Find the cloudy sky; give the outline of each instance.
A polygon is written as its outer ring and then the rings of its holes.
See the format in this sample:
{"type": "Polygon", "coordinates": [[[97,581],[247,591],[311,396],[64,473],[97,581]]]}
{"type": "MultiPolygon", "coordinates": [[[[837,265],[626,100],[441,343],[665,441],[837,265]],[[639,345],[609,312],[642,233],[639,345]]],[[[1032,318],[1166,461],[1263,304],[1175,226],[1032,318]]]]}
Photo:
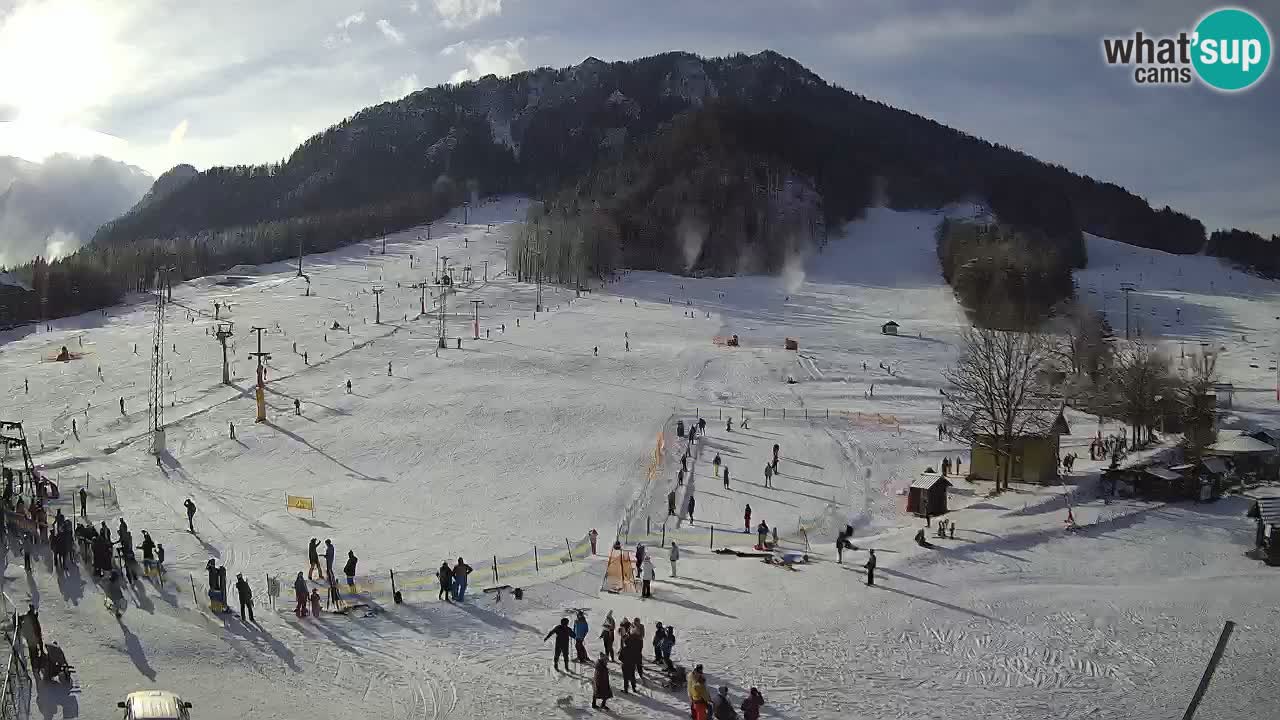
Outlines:
{"type": "MultiPolygon", "coordinates": [[[[1275,72],[1249,92],[1223,96],[1200,87],[1135,87],[1130,71],[1103,65],[1100,39],[1142,29],[1155,34],[1188,29],[1215,4],[1182,0],[959,0],[943,3],[926,0],[680,0],[220,0],[0,0],[0,154],[38,160],[51,152],[99,153],[138,165],[156,175],[179,161],[204,166],[281,160],[299,141],[363,107],[428,85],[537,67],[573,65],[590,55],[617,61],[679,48],[707,55],[775,49],[841,86],[1133,190],[1160,207],[1166,203],[1203,219],[1210,228],[1231,225],[1280,234],[1280,142],[1280,79],[1275,72]]],[[[1277,35],[1280,13],[1275,4],[1240,2],[1261,14],[1277,35]]]]}

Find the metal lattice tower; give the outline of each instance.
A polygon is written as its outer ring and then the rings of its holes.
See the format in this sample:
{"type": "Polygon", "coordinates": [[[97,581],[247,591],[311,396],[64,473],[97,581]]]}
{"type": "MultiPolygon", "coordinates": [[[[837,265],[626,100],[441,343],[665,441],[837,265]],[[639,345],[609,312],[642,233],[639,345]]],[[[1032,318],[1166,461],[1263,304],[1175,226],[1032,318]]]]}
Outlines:
{"type": "Polygon", "coordinates": [[[157,271],[157,290],[155,294],[155,314],[153,332],[153,349],[151,361],[151,386],[149,392],[149,408],[150,412],[149,429],[153,434],[164,429],[163,404],[164,380],[165,308],[165,283],[167,279],[167,268],[162,268],[157,271]]]}

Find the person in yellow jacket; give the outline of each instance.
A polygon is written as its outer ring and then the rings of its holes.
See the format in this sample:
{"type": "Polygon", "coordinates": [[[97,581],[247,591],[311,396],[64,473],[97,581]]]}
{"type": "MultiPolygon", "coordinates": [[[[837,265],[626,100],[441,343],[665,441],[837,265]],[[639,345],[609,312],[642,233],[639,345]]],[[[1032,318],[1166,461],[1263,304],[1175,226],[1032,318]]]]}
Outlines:
{"type": "Polygon", "coordinates": [[[691,706],[691,714],[694,720],[708,720],[710,697],[706,685],[706,681],[703,671],[703,667],[700,663],[688,674],[687,681],[688,692],[691,706]]]}

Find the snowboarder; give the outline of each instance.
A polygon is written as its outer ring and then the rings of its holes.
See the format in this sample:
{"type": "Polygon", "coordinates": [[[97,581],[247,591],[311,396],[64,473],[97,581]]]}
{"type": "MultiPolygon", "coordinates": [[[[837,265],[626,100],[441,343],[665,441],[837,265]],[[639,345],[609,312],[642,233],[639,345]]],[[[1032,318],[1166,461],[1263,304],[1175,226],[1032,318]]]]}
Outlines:
{"type": "Polygon", "coordinates": [[[874,586],[874,576],[877,563],[877,559],[873,548],[869,552],[869,557],[864,566],[866,572],[867,578],[866,582],[867,586],[874,586]]]}
{"type": "Polygon", "coordinates": [[[655,578],[655,572],[651,558],[645,556],[642,572],[642,598],[647,598],[652,597],[651,588],[651,583],[655,578]]]}
{"type": "Polygon", "coordinates": [[[302,572],[298,572],[294,582],[295,598],[296,602],[294,612],[296,617],[305,617],[307,614],[307,604],[308,600],[307,583],[302,572]]]}
{"type": "Polygon", "coordinates": [[[717,453],[713,459],[712,463],[713,465],[714,477],[720,477],[720,469],[722,462],[720,455],[717,453]]]}
{"type": "Polygon", "coordinates": [[[458,557],[456,565],[453,568],[453,579],[455,588],[454,595],[455,601],[462,602],[465,598],[465,592],[467,587],[468,577],[472,570],[472,568],[464,562],[462,557],[458,557]]]}
{"type": "Polygon", "coordinates": [[[326,578],[330,580],[334,579],[334,572],[333,565],[336,553],[336,548],[332,543],[331,539],[325,539],[325,556],[326,578]]]}
{"type": "Polygon", "coordinates": [[[387,365],[387,374],[388,376],[392,376],[392,363],[390,360],[387,365]]]}
{"type": "Polygon", "coordinates": [[[353,551],[349,550],[347,560],[344,566],[344,573],[348,587],[354,591],[354,579],[356,572],[358,560],[353,551]]]}
{"type": "Polygon", "coordinates": [[[576,656],[576,661],[581,664],[589,663],[589,658],[584,644],[589,632],[589,627],[583,611],[577,611],[573,628],[576,656]]]}
{"type": "Polygon", "coordinates": [[[252,594],[251,587],[244,578],[242,574],[237,574],[237,580],[235,586],[239,602],[241,618],[243,622],[250,623],[255,622],[253,611],[252,594]]]}
{"type": "Polygon", "coordinates": [[[744,533],[750,533],[750,524],[752,512],[749,502],[745,507],[744,516],[744,533]]]}
{"type": "MultiPolygon", "coordinates": [[[[189,525],[189,532],[194,533],[193,519],[196,512],[196,506],[190,498],[187,498],[184,503],[189,525]]],[[[105,529],[105,521],[103,525],[105,529]]]]}
{"type": "Polygon", "coordinates": [[[558,626],[552,628],[544,637],[544,642],[548,639],[555,637],[553,663],[554,667],[559,670],[560,657],[564,657],[565,671],[569,671],[569,640],[573,635],[573,631],[569,624],[568,617],[562,617],[558,626]]]}
{"type": "Polygon", "coordinates": [[[669,553],[669,559],[671,570],[671,577],[677,577],[677,564],[680,554],[680,550],[676,542],[673,539],[669,553]]]}
{"type": "Polygon", "coordinates": [[[668,516],[674,516],[676,513],[676,493],[674,489],[669,492],[667,498],[668,512],[668,516]]]}
{"type": "Polygon", "coordinates": [[[451,603],[452,582],[452,570],[446,560],[442,564],[437,572],[437,576],[440,584],[440,589],[438,595],[438,599],[442,599],[451,603]]]}
{"type": "Polygon", "coordinates": [[[597,709],[608,710],[607,701],[613,696],[610,683],[608,664],[605,654],[602,652],[596,662],[594,669],[592,705],[593,710],[597,708],[596,702],[601,702],[597,709]]]}
{"type": "Polygon", "coordinates": [[[323,569],[320,563],[318,555],[318,548],[319,540],[313,537],[309,542],[307,553],[308,555],[309,568],[307,574],[308,580],[316,580],[318,575],[320,579],[323,579],[323,569]]]}

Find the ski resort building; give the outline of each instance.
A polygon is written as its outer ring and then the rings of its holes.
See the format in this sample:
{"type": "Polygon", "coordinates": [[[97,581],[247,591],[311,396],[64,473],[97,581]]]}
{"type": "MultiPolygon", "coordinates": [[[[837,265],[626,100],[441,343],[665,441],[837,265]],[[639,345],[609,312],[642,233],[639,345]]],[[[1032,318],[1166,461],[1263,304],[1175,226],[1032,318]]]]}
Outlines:
{"type": "Polygon", "coordinates": [[[926,472],[913,481],[908,491],[906,511],[919,516],[937,516],[948,512],[947,497],[947,489],[951,486],[951,482],[945,477],[938,473],[932,472],[926,472]]]}
{"type": "Polygon", "coordinates": [[[891,320],[882,325],[882,334],[889,335],[897,335],[898,333],[899,324],[891,320]]]}
{"type": "MultiPolygon", "coordinates": [[[[1070,429],[1060,412],[1046,433],[1024,435],[1014,439],[1012,453],[1012,464],[1008,478],[1010,482],[1046,484],[1056,481],[1059,477],[1060,436],[1070,434],[1070,429]]],[[[990,436],[979,436],[971,446],[971,455],[969,479],[995,481],[1001,465],[999,456],[989,448],[996,443],[990,436]]]]}

